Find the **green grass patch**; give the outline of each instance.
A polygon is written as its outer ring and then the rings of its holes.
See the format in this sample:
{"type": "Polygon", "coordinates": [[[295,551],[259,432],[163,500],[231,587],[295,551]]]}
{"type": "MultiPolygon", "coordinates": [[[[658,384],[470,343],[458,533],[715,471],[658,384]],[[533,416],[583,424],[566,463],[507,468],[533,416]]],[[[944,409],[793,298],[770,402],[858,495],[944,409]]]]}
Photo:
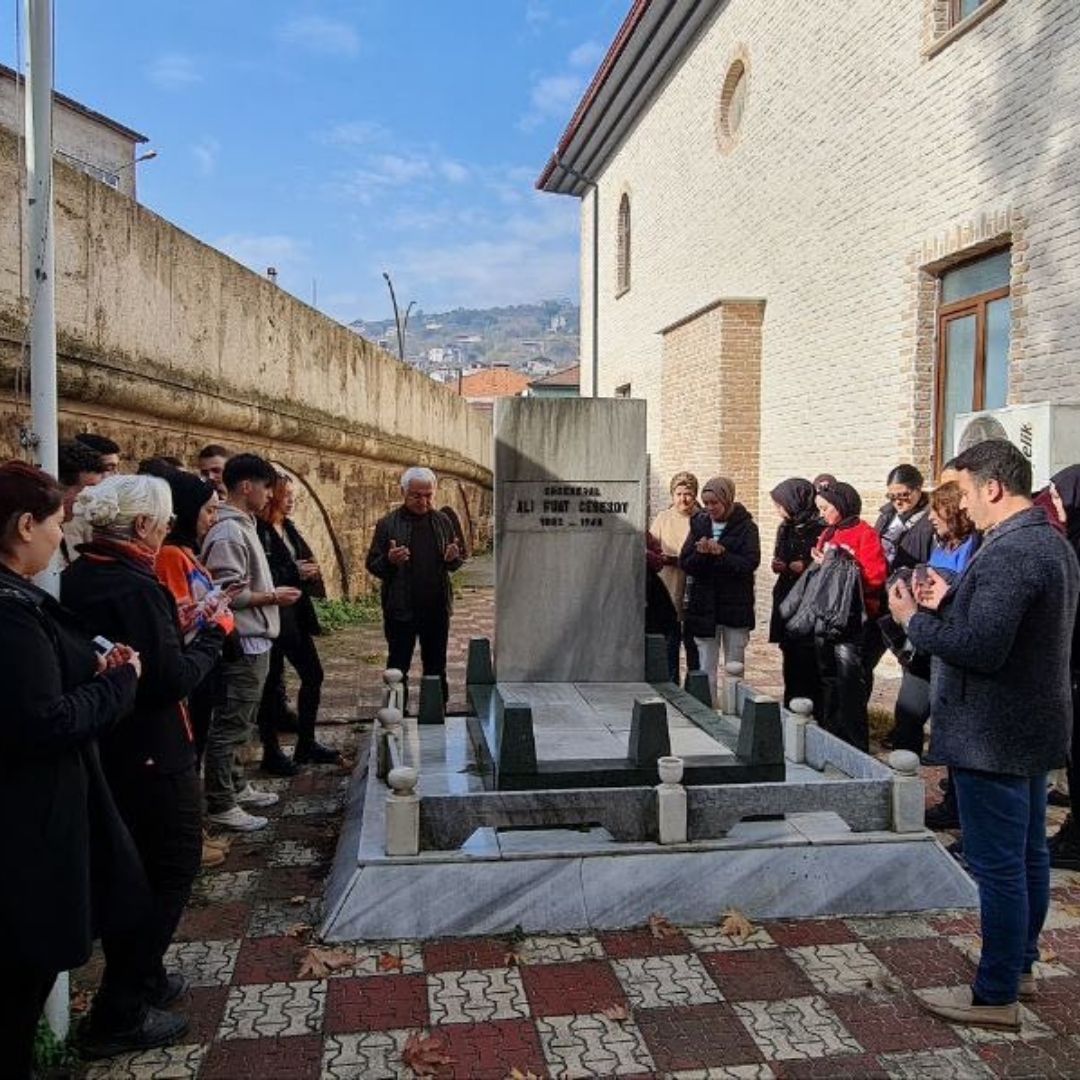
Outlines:
{"type": "Polygon", "coordinates": [[[57,1038],[43,1016],[39,1021],[33,1048],[33,1066],[35,1073],[45,1077],[59,1074],[67,1075],[69,1070],[78,1064],[78,1058],[70,1044],[57,1038]]]}
{"type": "Polygon", "coordinates": [[[351,626],[381,623],[382,616],[381,607],[378,595],[371,594],[354,600],[315,600],[314,602],[321,626],[326,633],[331,633],[351,626]]]}

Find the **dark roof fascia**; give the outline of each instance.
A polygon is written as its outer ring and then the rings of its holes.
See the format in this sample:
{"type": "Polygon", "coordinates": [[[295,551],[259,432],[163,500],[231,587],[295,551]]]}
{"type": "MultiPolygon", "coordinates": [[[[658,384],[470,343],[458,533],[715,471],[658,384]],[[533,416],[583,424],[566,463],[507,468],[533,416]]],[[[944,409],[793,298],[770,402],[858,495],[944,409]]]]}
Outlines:
{"type": "MultiPolygon", "coordinates": [[[[98,123],[111,129],[134,142],[142,144],[149,141],[148,137],[100,113],[59,92],[54,90],[53,95],[54,103],[60,104],[98,123]]],[[[18,72],[4,64],[0,64],[0,76],[7,78],[18,83],[23,81],[23,77],[18,72]]]]}
{"type": "Polygon", "coordinates": [[[724,5],[722,0],[637,0],[561,138],[557,148],[535,185],[538,189],[553,193],[582,196],[596,179],[650,101],[710,20],[724,5]]]}

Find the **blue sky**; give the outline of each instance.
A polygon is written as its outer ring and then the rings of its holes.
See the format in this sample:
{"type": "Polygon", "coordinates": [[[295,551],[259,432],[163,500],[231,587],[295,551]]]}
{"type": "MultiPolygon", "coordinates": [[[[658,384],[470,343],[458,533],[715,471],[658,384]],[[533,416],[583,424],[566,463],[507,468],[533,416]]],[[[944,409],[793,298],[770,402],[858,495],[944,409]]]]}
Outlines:
{"type": "MultiPolygon", "coordinates": [[[[106,3],[56,0],[57,88],[147,135],[160,157],[138,166],[140,201],[180,226],[259,271],[276,265],[280,284],[310,303],[314,278],[320,308],[339,319],[388,317],[391,308],[380,272],[390,270],[400,297],[431,311],[459,305],[477,307],[577,295],[577,199],[535,193],[533,183],[629,7],[629,0],[293,0],[110,0],[106,3]]],[[[0,54],[14,64],[14,25],[0,54]]]]}

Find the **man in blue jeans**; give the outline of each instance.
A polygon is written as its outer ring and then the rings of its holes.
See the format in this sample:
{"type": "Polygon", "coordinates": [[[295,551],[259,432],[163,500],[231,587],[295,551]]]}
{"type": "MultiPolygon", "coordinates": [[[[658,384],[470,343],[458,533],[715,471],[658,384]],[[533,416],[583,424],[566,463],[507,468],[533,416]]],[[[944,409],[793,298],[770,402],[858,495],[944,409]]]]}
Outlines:
{"type": "Polygon", "coordinates": [[[988,440],[965,451],[955,461],[962,504],[985,541],[952,589],[933,571],[916,585],[917,597],[900,581],[890,591],[890,610],[917,649],[931,655],[931,759],[952,767],[964,840],[964,855],[980,890],[982,952],[974,986],[921,991],[918,998],[925,1009],[954,1023],[1020,1030],[1019,1000],[1037,994],[1032,964],[1038,959],[1038,939],[1049,905],[1049,859],[1045,831],[1047,772],[1065,763],[1072,724],[1069,660],[1073,625],[1080,588],[1080,569],[1074,552],[1031,501],[1032,473],[1029,461],[1007,440],[988,440]]]}

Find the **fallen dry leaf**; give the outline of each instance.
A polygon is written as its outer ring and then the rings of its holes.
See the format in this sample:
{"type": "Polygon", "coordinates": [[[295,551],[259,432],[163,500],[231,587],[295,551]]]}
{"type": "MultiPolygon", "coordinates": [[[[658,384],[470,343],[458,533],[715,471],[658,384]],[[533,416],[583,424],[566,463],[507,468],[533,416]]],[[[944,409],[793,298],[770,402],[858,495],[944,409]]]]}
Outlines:
{"type": "Polygon", "coordinates": [[[384,951],[380,955],[377,962],[377,970],[386,972],[403,970],[403,962],[401,958],[389,952],[384,951]]]}
{"type": "Polygon", "coordinates": [[[347,951],[316,947],[312,946],[308,948],[301,962],[298,973],[297,978],[302,979],[308,978],[321,979],[325,978],[334,971],[354,966],[356,962],[356,957],[347,951]]]}
{"type": "Polygon", "coordinates": [[[299,938],[304,937],[313,931],[314,927],[310,924],[302,923],[296,923],[289,926],[285,932],[285,936],[293,938],[299,938]]]}
{"type": "Polygon", "coordinates": [[[678,936],[680,932],[662,913],[653,913],[648,920],[648,926],[653,937],[657,939],[663,939],[678,936]]]}
{"type": "Polygon", "coordinates": [[[722,934],[743,943],[755,933],[755,928],[747,918],[739,911],[732,909],[723,913],[723,921],[720,928],[722,934]]]}
{"type": "Polygon", "coordinates": [[[886,991],[892,993],[902,993],[904,988],[900,981],[885,971],[880,971],[872,974],[867,980],[866,984],[868,988],[886,991]]]}
{"type": "Polygon", "coordinates": [[[1056,963],[1059,960],[1057,955],[1053,950],[1047,949],[1045,950],[1040,950],[1040,959],[1043,963],[1050,964],[1056,963]]]}
{"type": "Polygon", "coordinates": [[[616,1003],[601,1010],[604,1016],[612,1021],[621,1022],[627,1020],[629,1016],[626,1008],[621,1004],[616,1003]]]}
{"type": "Polygon", "coordinates": [[[299,894],[289,898],[288,903],[295,906],[303,905],[307,900],[307,896],[299,894]]]}
{"type": "Polygon", "coordinates": [[[453,1060],[446,1052],[447,1046],[440,1037],[426,1036],[416,1032],[406,1043],[402,1052],[402,1059],[416,1076],[434,1076],[440,1066],[453,1064],[453,1060]]]}
{"type": "Polygon", "coordinates": [[[508,1076],[508,1080],[539,1080],[538,1076],[530,1071],[523,1072],[514,1066],[508,1076]]]}
{"type": "Polygon", "coordinates": [[[1080,917],[1080,905],[1069,903],[1066,903],[1059,905],[1060,910],[1070,917],[1076,918],[1080,917]]]}

